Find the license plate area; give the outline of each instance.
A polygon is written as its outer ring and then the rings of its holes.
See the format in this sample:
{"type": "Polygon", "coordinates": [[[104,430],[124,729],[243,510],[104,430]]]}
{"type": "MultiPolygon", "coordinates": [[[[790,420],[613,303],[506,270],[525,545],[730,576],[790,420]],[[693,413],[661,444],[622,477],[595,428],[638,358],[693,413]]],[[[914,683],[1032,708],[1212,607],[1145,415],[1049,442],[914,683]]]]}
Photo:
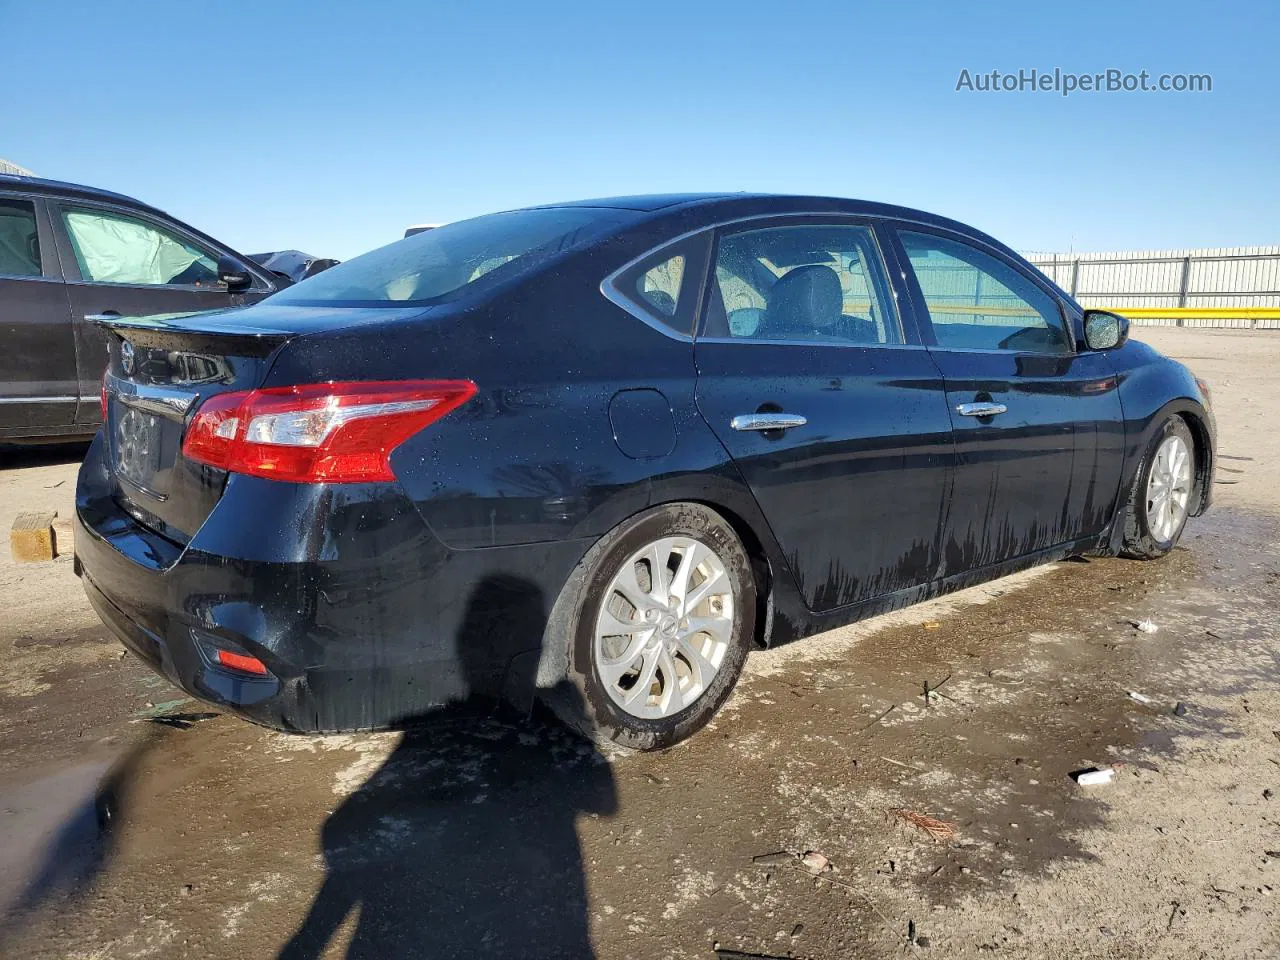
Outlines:
{"type": "Polygon", "coordinates": [[[166,497],[158,487],[158,478],[162,465],[163,428],[162,417],[137,408],[125,406],[116,419],[113,441],[114,462],[118,477],[152,497],[162,500],[166,497]]]}

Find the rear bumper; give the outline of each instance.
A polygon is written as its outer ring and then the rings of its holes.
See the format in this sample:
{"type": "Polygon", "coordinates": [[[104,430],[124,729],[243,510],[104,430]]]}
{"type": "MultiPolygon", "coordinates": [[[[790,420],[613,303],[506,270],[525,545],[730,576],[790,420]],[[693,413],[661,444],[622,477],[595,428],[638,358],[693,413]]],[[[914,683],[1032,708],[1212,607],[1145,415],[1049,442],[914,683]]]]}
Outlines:
{"type": "Polygon", "coordinates": [[[82,574],[83,585],[92,606],[103,622],[112,630],[127,648],[170,682],[205,701],[229,708],[245,717],[265,722],[282,729],[299,729],[290,717],[282,717],[274,722],[255,707],[281,693],[282,682],[274,676],[260,679],[248,677],[215,667],[202,657],[197,646],[180,637],[176,643],[152,632],[128,615],[100,590],[90,577],[82,574]]]}
{"type": "Polygon", "coordinates": [[[446,549],[397,490],[383,486],[323,488],[236,477],[203,526],[184,549],[135,522],[109,495],[96,442],[80,472],[75,523],[77,560],[87,594],[97,613],[129,649],[187,693],[263,725],[298,732],[357,730],[402,726],[446,704],[477,695],[519,694],[530,688],[550,606],[590,542],[576,541],[460,551],[446,549]],[[265,679],[229,670],[214,663],[210,651],[219,647],[259,658],[270,671],[265,679]]]}

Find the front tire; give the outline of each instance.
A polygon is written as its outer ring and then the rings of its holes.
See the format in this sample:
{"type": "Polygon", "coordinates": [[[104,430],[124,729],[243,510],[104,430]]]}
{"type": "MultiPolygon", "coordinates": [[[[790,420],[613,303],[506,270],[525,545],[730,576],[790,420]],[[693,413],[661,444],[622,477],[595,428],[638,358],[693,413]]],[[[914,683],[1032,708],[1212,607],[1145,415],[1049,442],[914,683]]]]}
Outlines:
{"type": "Polygon", "coordinates": [[[546,642],[566,645],[566,680],[541,695],[566,724],[602,745],[645,751],[666,748],[701,730],[729,697],[741,671],[755,632],[756,592],[750,559],[732,527],[714,511],[699,504],[679,503],[650,508],[607,534],[586,555],[566,585],[549,622],[546,642]]]}
{"type": "Polygon", "coordinates": [[[1178,416],[1171,416],[1153,438],[1135,478],[1125,512],[1124,540],[1121,555],[1128,558],[1148,560],[1164,556],[1172,550],[1182,535],[1189,514],[1194,491],[1196,468],[1194,440],[1186,421],[1178,416]]]}

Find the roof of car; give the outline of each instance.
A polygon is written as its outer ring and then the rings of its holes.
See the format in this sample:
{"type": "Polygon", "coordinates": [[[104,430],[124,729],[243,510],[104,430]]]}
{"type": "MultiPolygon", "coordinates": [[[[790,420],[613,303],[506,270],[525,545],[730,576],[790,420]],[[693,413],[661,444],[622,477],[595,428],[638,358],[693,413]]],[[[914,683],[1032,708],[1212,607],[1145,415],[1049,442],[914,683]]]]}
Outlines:
{"type": "Polygon", "coordinates": [[[674,194],[630,195],[568,201],[536,205],[540,207],[595,207],[630,210],[640,212],[650,212],[670,207],[736,196],[747,196],[743,194],[712,193],[682,193],[674,194]]]}
{"type": "Polygon", "coordinates": [[[0,174],[0,188],[38,194],[52,194],[127,203],[133,206],[154,210],[155,208],[132,197],[115,192],[84,185],[34,177],[0,174]]]}
{"type": "Polygon", "coordinates": [[[632,210],[646,214],[645,219],[656,219],[680,215],[696,208],[707,224],[777,214],[833,213],[908,221],[953,230],[982,240],[1016,258],[1021,257],[1004,243],[969,224],[922,210],[873,201],[825,196],[741,192],[735,193],[673,194],[603,198],[555,206],[589,206],[632,210]]]}
{"type": "Polygon", "coordinates": [[[676,210],[697,207],[714,216],[724,213],[729,216],[795,212],[836,212],[914,220],[944,226],[960,227],[969,232],[978,232],[968,225],[925,211],[872,201],[826,196],[772,193],[740,192],[711,192],[607,197],[541,205],[545,207],[591,207],[620,209],[662,215],[676,210]]]}

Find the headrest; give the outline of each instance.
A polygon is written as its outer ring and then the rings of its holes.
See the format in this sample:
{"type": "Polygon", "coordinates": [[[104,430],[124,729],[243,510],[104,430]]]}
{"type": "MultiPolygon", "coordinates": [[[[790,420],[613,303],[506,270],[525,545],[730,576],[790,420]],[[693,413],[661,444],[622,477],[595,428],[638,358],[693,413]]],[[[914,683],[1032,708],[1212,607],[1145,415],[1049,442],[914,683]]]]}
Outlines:
{"type": "Polygon", "coordinates": [[[821,265],[810,265],[793,269],[778,280],[770,292],[767,315],[768,336],[777,337],[789,334],[810,335],[830,327],[840,319],[843,307],[843,291],[837,274],[832,268],[821,265]]]}

